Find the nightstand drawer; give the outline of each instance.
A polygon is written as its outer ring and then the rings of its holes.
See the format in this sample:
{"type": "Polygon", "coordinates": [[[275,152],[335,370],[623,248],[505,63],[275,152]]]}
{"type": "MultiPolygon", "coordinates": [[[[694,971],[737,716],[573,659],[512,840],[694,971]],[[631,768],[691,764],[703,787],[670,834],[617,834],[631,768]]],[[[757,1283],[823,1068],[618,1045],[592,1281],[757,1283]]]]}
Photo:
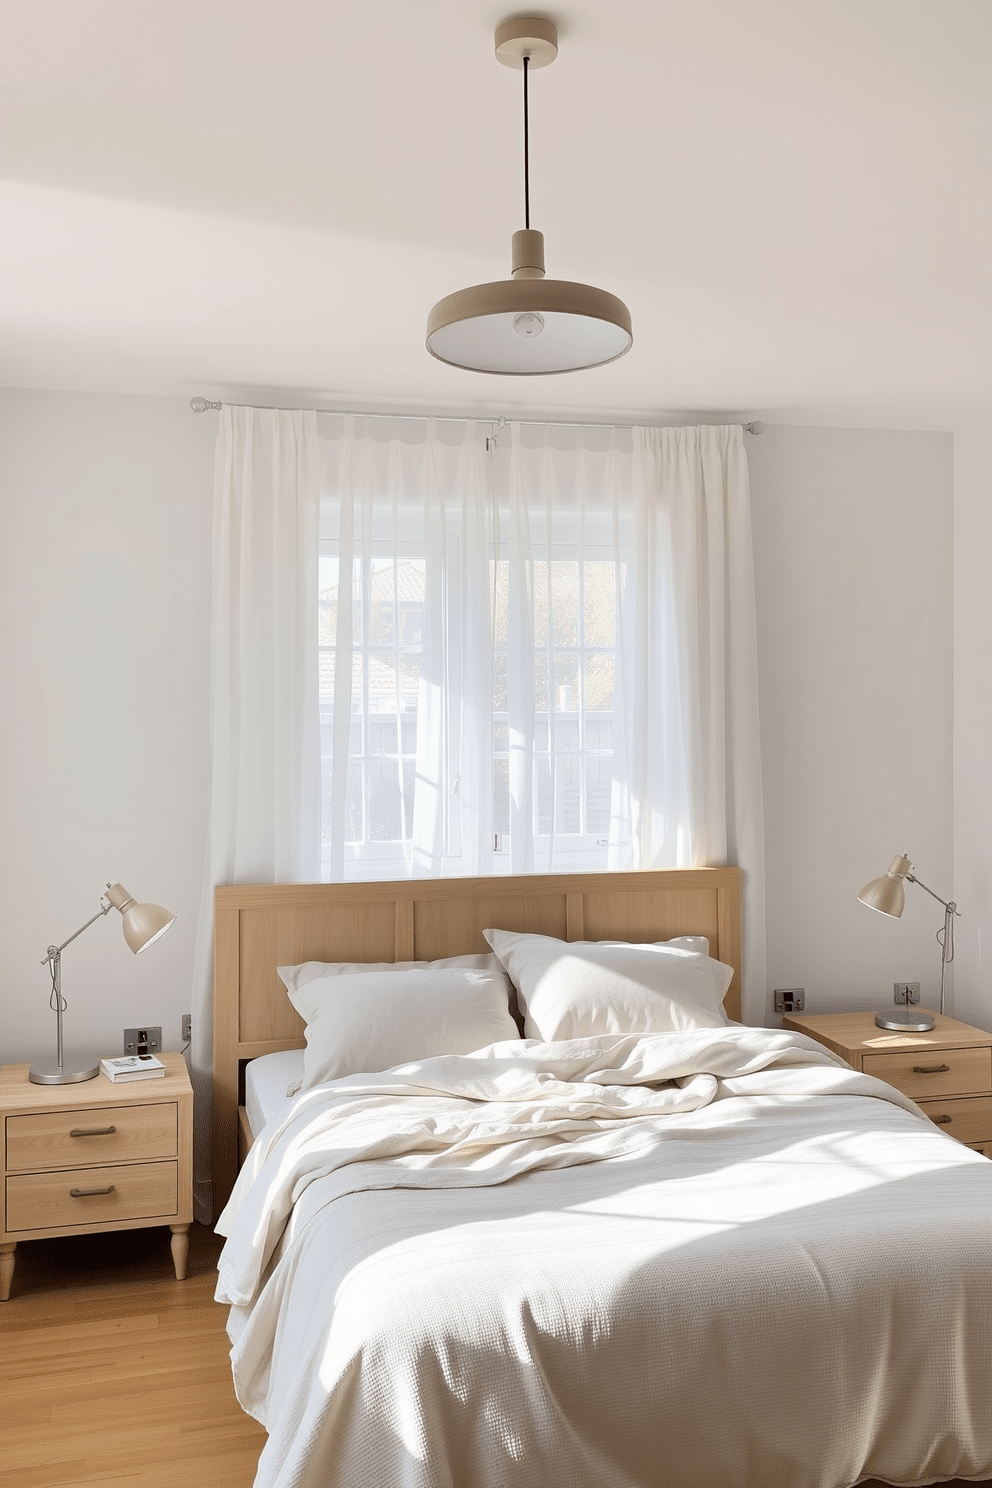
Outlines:
{"type": "Polygon", "coordinates": [[[948,1134],[965,1144],[980,1144],[992,1141],[992,1095],[967,1097],[951,1100],[918,1102],[924,1113],[948,1134]]]}
{"type": "Polygon", "coordinates": [[[175,1101],[95,1109],[53,1111],[42,1114],[7,1117],[6,1143],[8,1171],[27,1172],[74,1167],[91,1166],[95,1163],[130,1162],[177,1156],[178,1110],[175,1101]]]}
{"type": "Polygon", "coordinates": [[[992,1090],[992,1051],[987,1048],[967,1048],[905,1051],[863,1054],[863,1071],[895,1086],[916,1101],[944,1096],[992,1090]]]}
{"type": "Polygon", "coordinates": [[[175,1161],[84,1169],[61,1173],[35,1173],[8,1177],[7,1182],[7,1233],[80,1226],[105,1227],[119,1221],[160,1218],[164,1222],[178,1213],[178,1166],[175,1161]]]}

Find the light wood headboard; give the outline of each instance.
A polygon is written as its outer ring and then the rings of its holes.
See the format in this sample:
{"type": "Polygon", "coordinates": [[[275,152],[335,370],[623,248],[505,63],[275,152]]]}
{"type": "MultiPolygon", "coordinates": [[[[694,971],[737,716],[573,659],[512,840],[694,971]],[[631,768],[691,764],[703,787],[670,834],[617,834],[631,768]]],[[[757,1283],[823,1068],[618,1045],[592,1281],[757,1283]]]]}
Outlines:
{"type": "Polygon", "coordinates": [[[371,961],[428,960],[489,950],[481,932],[490,927],[542,933],[566,940],[658,941],[689,933],[708,936],[712,955],[735,969],[725,1003],[729,1017],[740,1019],[740,870],[728,867],[598,874],[540,875],[372,883],[223,886],[215,889],[213,1126],[213,1186],[215,1215],[227,1201],[238,1167],[238,1107],[242,1064],[262,1054],[304,1046],[304,1024],[289,1001],[275,967],[310,961],[371,961]]]}

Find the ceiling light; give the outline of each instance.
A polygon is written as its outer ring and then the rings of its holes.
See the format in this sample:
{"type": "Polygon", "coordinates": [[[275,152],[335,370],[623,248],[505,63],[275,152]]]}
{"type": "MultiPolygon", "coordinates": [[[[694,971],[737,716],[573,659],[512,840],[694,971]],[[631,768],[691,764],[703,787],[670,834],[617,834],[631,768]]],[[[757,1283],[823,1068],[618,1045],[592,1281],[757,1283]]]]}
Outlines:
{"type": "Polygon", "coordinates": [[[525,228],[512,234],[511,279],[472,286],[443,298],[431,310],[427,325],[427,350],[439,360],[467,370],[512,375],[535,375],[577,370],[613,361],[628,351],[632,343],[630,312],[615,295],[585,284],[545,278],[543,233],[530,228],[528,80],[530,69],[549,65],[557,56],[557,29],[548,20],[526,17],[504,21],[495,32],[496,56],[504,65],[523,69],[525,228]]]}

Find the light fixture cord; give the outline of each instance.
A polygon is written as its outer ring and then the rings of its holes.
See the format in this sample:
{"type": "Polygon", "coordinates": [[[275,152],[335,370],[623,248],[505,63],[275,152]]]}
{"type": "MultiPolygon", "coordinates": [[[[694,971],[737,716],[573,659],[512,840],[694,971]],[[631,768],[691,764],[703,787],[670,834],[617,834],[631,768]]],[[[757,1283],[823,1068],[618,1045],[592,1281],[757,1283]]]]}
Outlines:
{"type": "Polygon", "coordinates": [[[528,98],[528,76],[529,58],[525,54],[523,59],[523,94],[524,116],[524,175],[525,197],[525,227],[528,231],[530,227],[529,198],[529,121],[528,98]]]}

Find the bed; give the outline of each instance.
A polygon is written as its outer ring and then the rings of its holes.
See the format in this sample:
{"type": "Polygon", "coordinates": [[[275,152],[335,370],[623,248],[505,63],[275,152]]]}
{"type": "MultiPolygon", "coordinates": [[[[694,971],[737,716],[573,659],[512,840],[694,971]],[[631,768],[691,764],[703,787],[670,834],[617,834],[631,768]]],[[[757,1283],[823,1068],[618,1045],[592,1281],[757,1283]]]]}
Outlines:
{"type": "MultiPolygon", "coordinates": [[[[840,1488],[879,1480],[903,1485],[992,1479],[992,1164],[943,1135],[900,1093],[852,1070],[802,1035],[740,1026],[740,880],[736,869],[370,884],[218,888],[215,904],[215,1201],[226,1236],[217,1297],[227,1305],[238,1398],[270,1433],[256,1481],[260,1488],[394,1488],[622,1488],[840,1488]],[[261,1097],[244,1068],[262,1055],[298,1061],[305,1028],[275,968],[317,963],[441,962],[510,945],[509,959],[534,936],[572,944],[620,942],[636,948],[704,936],[710,961],[726,966],[725,1017],[662,1031],[500,1039],[479,1053],[442,1054],[280,1095],[283,1063],[261,1097]]],[[[523,981],[517,1020],[538,1006],[523,981]]]]}

